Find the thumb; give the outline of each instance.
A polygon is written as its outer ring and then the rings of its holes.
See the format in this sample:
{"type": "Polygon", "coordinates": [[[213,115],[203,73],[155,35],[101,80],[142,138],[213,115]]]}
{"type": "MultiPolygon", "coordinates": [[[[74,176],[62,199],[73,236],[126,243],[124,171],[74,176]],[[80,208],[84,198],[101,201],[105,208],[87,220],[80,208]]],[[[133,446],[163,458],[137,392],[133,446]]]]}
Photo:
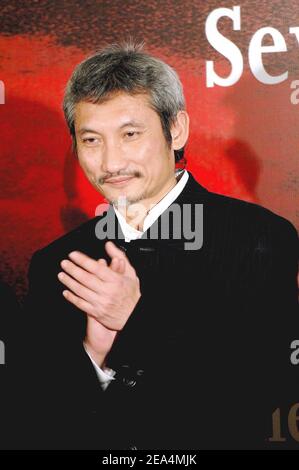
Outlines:
{"type": "Polygon", "coordinates": [[[124,252],[119,248],[111,241],[109,241],[105,243],[105,249],[108,255],[112,258],[117,257],[117,258],[127,260],[127,258],[124,252]]]}
{"type": "Polygon", "coordinates": [[[120,274],[124,274],[125,270],[125,264],[124,260],[116,257],[114,257],[111,262],[110,267],[113,271],[120,274]]]}
{"type": "Polygon", "coordinates": [[[117,266],[118,271],[116,272],[124,273],[126,270],[128,275],[132,269],[133,269],[125,253],[119,248],[111,241],[109,241],[105,243],[105,250],[112,260],[110,267],[114,270],[115,266],[117,266]],[[118,262],[114,261],[114,258],[117,258],[118,262]]]}

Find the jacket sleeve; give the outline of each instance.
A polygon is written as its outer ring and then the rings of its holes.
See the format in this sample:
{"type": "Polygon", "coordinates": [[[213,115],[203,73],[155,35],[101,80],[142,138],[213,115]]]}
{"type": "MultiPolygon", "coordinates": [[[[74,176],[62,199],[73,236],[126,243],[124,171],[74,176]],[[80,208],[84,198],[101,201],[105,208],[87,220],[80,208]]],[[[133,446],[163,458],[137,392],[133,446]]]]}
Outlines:
{"type": "Polygon", "coordinates": [[[23,386],[22,407],[24,411],[24,424],[26,428],[24,432],[28,438],[28,442],[24,444],[36,448],[52,446],[58,448],[67,446],[74,447],[78,441],[82,440],[82,434],[88,426],[89,418],[101,402],[102,391],[93,366],[84,348],[81,335],[84,324],[81,314],[64,301],[57,279],[57,263],[46,254],[37,251],[32,258],[29,269],[29,284],[28,293],[23,304],[23,341],[21,346],[24,359],[24,364],[20,376],[23,386]]]}

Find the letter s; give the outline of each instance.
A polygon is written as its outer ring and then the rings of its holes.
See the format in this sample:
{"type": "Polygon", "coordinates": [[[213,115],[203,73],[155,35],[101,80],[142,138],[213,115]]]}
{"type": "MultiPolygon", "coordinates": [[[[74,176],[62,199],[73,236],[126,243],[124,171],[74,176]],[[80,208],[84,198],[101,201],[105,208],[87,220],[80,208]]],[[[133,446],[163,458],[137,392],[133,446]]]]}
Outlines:
{"type": "Polygon", "coordinates": [[[225,78],[219,77],[214,70],[214,61],[206,61],[206,81],[207,87],[212,87],[216,84],[225,87],[234,85],[240,78],[243,72],[243,58],[240,50],[233,42],[226,38],[218,31],[217,26],[218,21],[221,17],[226,16],[232,19],[234,30],[240,30],[241,19],[239,6],[235,6],[233,9],[223,8],[219,8],[211,12],[207,18],[205,26],[206,36],[211,45],[219,52],[230,61],[232,68],[230,75],[225,78]]]}

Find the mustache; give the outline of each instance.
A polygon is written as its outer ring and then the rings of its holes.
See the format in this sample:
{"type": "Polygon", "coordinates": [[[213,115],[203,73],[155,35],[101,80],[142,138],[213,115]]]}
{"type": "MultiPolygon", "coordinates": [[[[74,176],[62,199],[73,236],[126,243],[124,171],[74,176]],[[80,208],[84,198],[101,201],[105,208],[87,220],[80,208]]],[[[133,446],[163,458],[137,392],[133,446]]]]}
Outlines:
{"type": "Polygon", "coordinates": [[[112,173],[108,173],[95,180],[96,185],[102,186],[105,182],[108,179],[117,177],[126,176],[140,177],[143,175],[138,171],[128,171],[124,172],[122,171],[118,171],[120,172],[112,173]]]}

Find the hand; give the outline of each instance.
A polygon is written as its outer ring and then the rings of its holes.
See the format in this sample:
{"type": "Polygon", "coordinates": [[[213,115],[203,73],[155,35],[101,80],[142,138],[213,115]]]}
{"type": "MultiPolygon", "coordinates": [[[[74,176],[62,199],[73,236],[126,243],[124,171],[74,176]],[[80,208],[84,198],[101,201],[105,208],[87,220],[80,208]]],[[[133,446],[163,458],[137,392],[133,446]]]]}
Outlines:
{"type": "MultiPolygon", "coordinates": [[[[84,344],[85,348],[94,361],[101,367],[103,367],[105,363],[105,359],[107,355],[111,349],[118,332],[115,330],[108,329],[92,317],[88,315],[87,318],[86,335],[84,340],[84,344]]],[[[120,268],[120,264],[111,263],[110,267],[116,272],[122,272],[120,268]]],[[[101,259],[97,262],[106,264],[105,260],[101,259]]]]}
{"type": "Polygon", "coordinates": [[[123,251],[118,248],[113,242],[109,241],[105,245],[106,252],[112,259],[109,267],[104,259],[95,260],[80,252],[73,252],[69,254],[70,260],[62,260],[61,265],[65,272],[58,273],[58,279],[69,289],[62,292],[66,299],[78,308],[110,330],[119,331],[123,328],[134,309],[141,295],[140,290],[140,283],[135,271],[123,251]]]}

